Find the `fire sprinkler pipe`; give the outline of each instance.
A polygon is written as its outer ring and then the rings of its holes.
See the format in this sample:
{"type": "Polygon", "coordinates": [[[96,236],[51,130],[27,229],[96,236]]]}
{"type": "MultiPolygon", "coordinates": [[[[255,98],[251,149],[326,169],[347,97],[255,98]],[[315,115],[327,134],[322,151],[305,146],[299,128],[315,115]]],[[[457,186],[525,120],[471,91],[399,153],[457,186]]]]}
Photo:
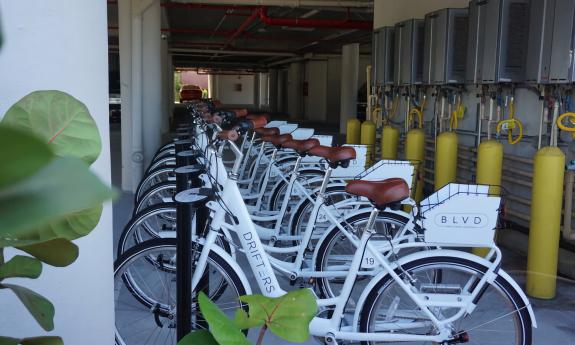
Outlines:
{"type": "Polygon", "coordinates": [[[265,7],[258,10],[259,14],[260,20],[266,24],[272,26],[302,27],[321,28],[333,28],[350,29],[369,30],[373,30],[373,21],[354,21],[346,19],[342,20],[313,19],[305,18],[272,18],[267,15],[267,10],[265,7]]]}
{"type": "Polygon", "coordinates": [[[275,6],[286,7],[339,7],[362,8],[373,8],[373,1],[357,0],[180,0],[177,2],[186,3],[194,3],[229,5],[275,6]]]}
{"type": "Polygon", "coordinates": [[[248,28],[254,21],[258,16],[258,11],[254,10],[252,13],[240,26],[231,36],[228,41],[227,40],[226,46],[230,46],[232,42],[248,28]]]}

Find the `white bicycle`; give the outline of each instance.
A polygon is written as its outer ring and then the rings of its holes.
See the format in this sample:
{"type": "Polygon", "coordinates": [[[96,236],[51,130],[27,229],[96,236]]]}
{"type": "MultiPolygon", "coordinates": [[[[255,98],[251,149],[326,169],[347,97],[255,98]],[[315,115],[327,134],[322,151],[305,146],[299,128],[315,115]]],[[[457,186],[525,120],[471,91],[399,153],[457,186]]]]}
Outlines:
{"type": "MultiPolygon", "coordinates": [[[[322,310],[310,325],[310,334],[324,339],[327,344],[358,342],[365,344],[397,342],[453,344],[477,341],[496,344],[531,344],[531,330],[536,322],[528,300],[518,286],[500,267],[501,253],[493,241],[493,230],[500,199],[488,195],[488,186],[449,185],[426,200],[427,204],[422,205],[422,216],[413,221],[421,241],[399,242],[389,241],[388,251],[382,251],[383,240],[390,234],[378,234],[373,225],[381,208],[409,197],[406,186],[398,183],[360,181],[351,185],[349,192],[366,197],[375,202],[367,226],[341,232],[357,247],[350,262],[346,261],[343,284],[337,296],[317,301],[322,310]],[[455,205],[469,205],[469,201],[481,208],[482,213],[470,212],[472,225],[469,235],[456,232],[466,231],[456,227],[435,228],[431,221],[448,221],[446,210],[455,205]],[[484,259],[452,248],[488,246],[491,252],[484,259]],[[366,275],[374,276],[355,299],[352,294],[357,280],[366,275]],[[395,253],[406,248],[443,248],[422,251],[396,259],[395,253]]],[[[195,246],[196,270],[192,278],[193,291],[204,290],[229,316],[238,308],[244,308],[236,297],[252,291],[246,271],[254,277],[261,293],[268,296],[280,296],[285,292],[280,286],[271,261],[263,246],[232,175],[228,176],[214,149],[208,149],[209,174],[221,187],[218,202],[211,202],[212,220],[204,238],[198,239],[195,246]],[[225,226],[234,229],[249,266],[245,269],[215,244],[225,226]],[[205,275],[209,275],[209,286],[202,285],[205,275]]],[[[169,342],[174,336],[174,291],[175,243],[173,239],[160,239],[130,249],[116,264],[117,327],[116,340],[118,344],[132,344],[153,338],[169,342]]],[[[337,272],[337,266],[325,274],[337,272]]]]}

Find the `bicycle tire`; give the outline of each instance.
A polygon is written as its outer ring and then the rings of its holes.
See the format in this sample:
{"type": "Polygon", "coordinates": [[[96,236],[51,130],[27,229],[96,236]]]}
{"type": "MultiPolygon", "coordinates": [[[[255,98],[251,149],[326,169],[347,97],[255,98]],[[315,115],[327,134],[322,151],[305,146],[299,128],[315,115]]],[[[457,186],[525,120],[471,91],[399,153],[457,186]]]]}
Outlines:
{"type": "MultiPolygon", "coordinates": [[[[498,274],[493,283],[486,286],[477,303],[473,313],[461,318],[459,325],[454,331],[458,334],[466,334],[472,342],[479,340],[483,345],[488,341],[493,341],[492,344],[505,345],[532,345],[532,320],[524,302],[520,295],[506,279],[498,274]],[[481,321],[477,327],[469,326],[467,330],[461,329],[461,324],[465,321],[469,322],[469,317],[483,313],[488,312],[496,315],[488,322],[481,321]],[[510,307],[516,310],[509,314],[500,311],[502,307],[496,305],[491,299],[491,292],[493,287],[510,307]],[[511,325],[505,316],[512,316],[511,320],[516,328],[512,342],[507,342],[502,338],[511,325]],[[491,337],[478,334],[479,326],[487,326],[491,337]],[[501,327],[502,331],[492,330],[494,326],[501,327]],[[482,306],[478,304],[483,301],[482,306]]],[[[482,275],[489,269],[484,265],[468,259],[449,256],[437,256],[417,259],[403,264],[401,268],[396,269],[396,273],[402,277],[408,271],[423,287],[425,279],[434,280],[433,273],[438,271],[442,274],[440,284],[449,285],[450,276],[448,273],[450,269],[464,271],[474,274],[482,275]],[[431,275],[420,273],[416,278],[415,273],[429,267],[433,271],[431,275]]],[[[401,293],[395,294],[392,288],[396,282],[389,275],[385,275],[370,289],[360,312],[359,327],[360,332],[370,332],[374,327],[372,321],[376,313],[382,314],[386,312],[384,307],[380,313],[375,307],[387,296],[395,301],[399,299],[403,304],[406,300],[400,298],[401,293]]],[[[449,316],[446,310],[440,311],[438,307],[433,307],[436,315],[440,313],[445,317],[449,316]]],[[[393,314],[404,305],[395,303],[393,314]]],[[[362,342],[362,345],[374,345],[376,342],[362,342]]],[[[391,318],[392,314],[384,316],[391,318]]],[[[480,279],[478,276],[472,279],[480,279]]],[[[393,333],[398,334],[397,329],[393,333]]]]}
{"type": "MultiPolygon", "coordinates": [[[[132,248],[117,259],[114,265],[114,288],[116,320],[115,331],[115,344],[120,345],[138,345],[143,343],[142,338],[149,334],[145,343],[152,345],[167,344],[176,345],[175,328],[175,313],[173,296],[175,296],[175,275],[172,266],[171,271],[162,268],[153,278],[163,279],[158,288],[165,290],[162,294],[148,294],[142,289],[151,289],[150,284],[139,284],[147,286],[138,286],[135,282],[136,276],[140,279],[141,274],[129,271],[130,266],[135,266],[134,270],[153,269],[151,259],[155,257],[163,262],[162,254],[154,254],[165,252],[175,256],[176,248],[176,239],[155,239],[132,248]],[[135,321],[127,326],[132,338],[128,339],[128,334],[119,330],[121,324],[125,323],[126,318],[135,321]],[[134,332],[135,325],[141,326],[142,330],[134,332]],[[136,268],[135,263],[144,263],[136,268]],[[164,327],[166,323],[171,323],[168,327],[164,327]],[[150,343],[152,339],[159,341],[150,343]],[[149,321],[143,325],[142,321],[149,321]]],[[[224,304],[230,310],[230,303],[237,304],[236,308],[246,308],[237,298],[249,292],[249,287],[244,286],[241,279],[227,260],[211,250],[208,256],[210,286],[214,279],[211,275],[219,273],[222,278],[212,293],[211,287],[201,287],[202,291],[207,288],[207,295],[217,304],[224,304]],[[229,300],[235,302],[224,302],[223,298],[228,301],[227,293],[233,294],[229,300]]],[[[142,279],[141,283],[146,283],[142,279]]],[[[192,329],[196,328],[192,324],[192,329]]]]}

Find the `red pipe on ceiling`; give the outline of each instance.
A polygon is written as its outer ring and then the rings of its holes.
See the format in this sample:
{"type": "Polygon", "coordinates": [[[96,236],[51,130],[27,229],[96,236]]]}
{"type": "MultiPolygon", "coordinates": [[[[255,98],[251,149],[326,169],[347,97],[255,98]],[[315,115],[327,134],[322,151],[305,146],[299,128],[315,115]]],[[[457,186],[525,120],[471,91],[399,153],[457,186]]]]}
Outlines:
{"type": "Polygon", "coordinates": [[[360,30],[373,30],[373,21],[354,21],[346,19],[342,20],[317,19],[301,18],[272,18],[267,15],[267,9],[265,8],[258,9],[260,20],[266,24],[272,26],[302,27],[323,28],[359,29],[360,30]]]}
{"type": "Polygon", "coordinates": [[[247,18],[246,19],[230,37],[226,45],[230,45],[233,41],[247,29],[249,25],[250,25],[257,19],[258,15],[259,15],[257,10],[253,10],[251,15],[247,18]]]}
{"type": "Polygon", "coordinates": [[[197,3],[189,3],[169,2],[161,3],[161,6],[167,8],[174,8],[197,9],[201,9],[222,10],[251,10],[258,7],[253,6],[239,5],[216,5],[197,3]]]}

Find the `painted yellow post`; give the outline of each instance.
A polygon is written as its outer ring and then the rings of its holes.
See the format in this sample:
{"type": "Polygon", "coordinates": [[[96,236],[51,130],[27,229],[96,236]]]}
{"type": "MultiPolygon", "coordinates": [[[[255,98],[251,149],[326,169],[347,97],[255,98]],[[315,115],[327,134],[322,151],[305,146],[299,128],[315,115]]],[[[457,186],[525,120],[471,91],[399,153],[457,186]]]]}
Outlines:
{"type": "Polygon", "coordinates": [[[550,299],[554,297],[556,292],[556,280],[560,232],[565,162],[565,156],[561,149],[554,147],[546,147],[539,150],[535,156],[532,188],[531,210],[527,267],[526,291],[530,296],[543,299],[550,299]]]}
{"type": "Polygon", "coordinates": [[[435,157],[435,191],[450,183],[456,181],[457,171],[458,140],[457,134],[453,132],[445,132],[438,135],[437,139],[435,157]]]}
{"type": "MultiPolygon", "coordinates": [[[[477,157],[476,180],[478,184],[492,185],[489,191],[491,195],[499,195],[501,182],[503,158],[503,145],[495,140],[486,140],[479,145],[477,157]]],[[[489,253],[489,248],[474,248],[473,253],[479,256],[485,257],[489,253]]]]}
{"type": "Polygon", "coordinates": [[[374,157],[376,134],[376,126],[371,120],[367,120],[361,124],[361,136],[360,145],[367,145],[367,158],[366,165],[369,166],[373,163],[374,157]]]}
{"type": "Polygon", "coordinates": [[[346,144],[349,144],[356,145],[360,143],[360,138],[361,122],[356,118],[352,118],[347,120],[346,127],[346,144]]]}
{"type": "Polygon", "coordinates": [[[381,159],[397,160],[397,150],[399,137],[399,133],[398,129],[392,126],[388,125],[384,127],[382,132],[381,149],[381,159]]]}
{"type": "Polygon", "coordinates": [[[416,177],[416,187],[414,195],[414,199],[419,202],[422,198],[423,194],[424,180],[424,174],[425,148],[425,134],[423,129],[410,129],[406,135],[405,156],[406,160],[413,161],[416,165],[415,175],[416,177]]]}

